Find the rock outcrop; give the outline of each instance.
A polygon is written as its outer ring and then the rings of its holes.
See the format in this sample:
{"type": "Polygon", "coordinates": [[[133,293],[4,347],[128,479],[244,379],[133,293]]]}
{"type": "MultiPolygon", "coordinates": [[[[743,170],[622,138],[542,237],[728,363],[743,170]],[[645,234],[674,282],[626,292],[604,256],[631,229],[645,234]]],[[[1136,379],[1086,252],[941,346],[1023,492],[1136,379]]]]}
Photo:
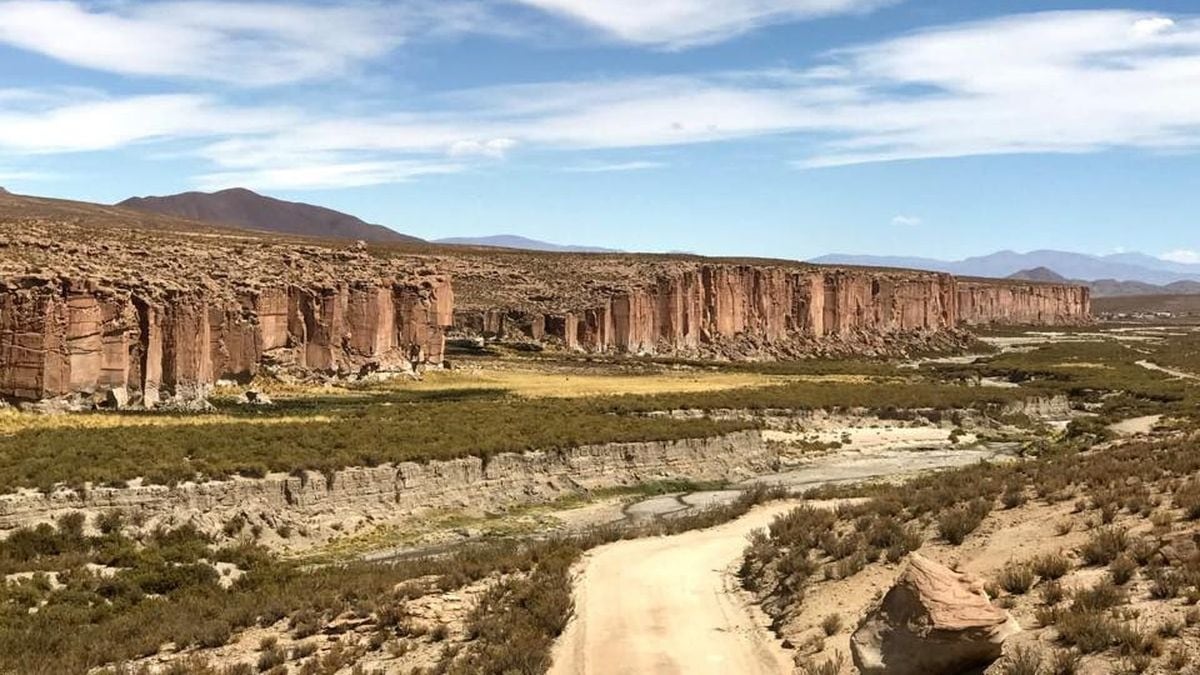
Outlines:
{"type": "Polygon", "coordinates": [[[947,274],[863,269],[824,269],[807,265],[679,264],[675,269],[659,270],[652,284],[607,290],[589,305],[557,312],[465,307],[456,314],[455,328],[468,334],[555,342],[566,349],[593,352],[662,353],[723,353],[734,356],[798,356],[829,351],[848,353],[883,353],[893,346],[923,346],[939,336],[952,338],[960,325],[997,324],[1062,325],[1084,323],[1091,318],[1086,288],[1032,283],[961,281],[947,274]]]}
{"type": "Polygon", "coordinates": [[[136,290],[102,287],[88,281],[20,279],[0,282],[0,396],[34,400],[77,394],[154,406],[164,399],[192,400],[204,397],[218,380],[249,381],[264,365],[339,375],[352,375],[367,370],[402,371],[421,364],[442,362],[444,342],[443,327],[450,322],[451,292],[447,279],[432,277],[320,286],[277,286],[240,293],[233,299],[201,290],[172,290],[147,295],[136,290]]]}
{"type": "Polygon", "coordinates": [[[38,400],[77,395],[108,404],[153,406],[162,401],[201,400],[220,379],[246,381],[265,368],[279,374],[343,376],[406,370],[443,361],[445,329],[452,323],[453,293],[449,277],[436,271],[428,258],[374,255],[363,246],[323,246],[210,231],[191,233],[168,230],[174,221],[140,221],[121,210],[0,195],[0,398],[38,400]]]}
{"type": "Polygon", "coordinates": [[[997,280],[960,279],[956,282],[959,319],[968,326],[989,325],[1070,326],[1086,322],[1091,317],[1091,296],[1089,287],[1076,285],[997,280]]]}
{"type": "Polygon", "coordinates": [[[227,521],[239,517],[252,524],[310,530],[313,539],[319,540],[348,534],[347,521],[397,522],[434,509],[499,510],[516,504],[546,502],[577,492],[667,479],[738,480],[772,469],[778,457],[757,429],[708,438],[590,445],[559,451],[501,454],[486,460],[480,457],[351,468],[326,475],[315,472],[272,474],[260,479],[240,478],[214,482],[118,487],[89,486],[81,491],[64,487],[48,493],[28,489],[0,496],[0,536],[13,529],[53,521],[64,513],[81,511],[91,514],[118,509],[143,521],[146,530],[190,522],[206,532],[219,535],[227,521]]]}
{"type": "Polygon", "coordinates": [[[906,568],[878,605],[863,618],[851,640],[851,649],[855,665],[865,675],[957,675],[989,664],[1001,656],[1003,642],[1021,629],[1008,613],[992,604],[978,582],[918,554],[911,554],[906,568]]]}

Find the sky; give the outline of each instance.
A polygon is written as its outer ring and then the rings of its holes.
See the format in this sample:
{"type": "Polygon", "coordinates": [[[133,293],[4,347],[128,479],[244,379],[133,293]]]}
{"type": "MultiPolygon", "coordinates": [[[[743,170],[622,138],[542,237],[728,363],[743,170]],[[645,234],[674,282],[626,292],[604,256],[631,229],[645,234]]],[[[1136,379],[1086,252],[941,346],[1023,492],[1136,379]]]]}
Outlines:
{"type": "Polygon", "coordinates": [[[1194,1],[864,0],[353,0],[250,2],[154,0],[0,0],[0,185],[14,192],[110,203],[129,197],[242,186],[282,198],[321,204],[425,238],[511,233],[557,242],[637,250],[806,259],[831,252],[960,258],[1000,250],[1064,249],[1098,254],[1132,250],[1200,263],[1200,8],[1194,1]]]}

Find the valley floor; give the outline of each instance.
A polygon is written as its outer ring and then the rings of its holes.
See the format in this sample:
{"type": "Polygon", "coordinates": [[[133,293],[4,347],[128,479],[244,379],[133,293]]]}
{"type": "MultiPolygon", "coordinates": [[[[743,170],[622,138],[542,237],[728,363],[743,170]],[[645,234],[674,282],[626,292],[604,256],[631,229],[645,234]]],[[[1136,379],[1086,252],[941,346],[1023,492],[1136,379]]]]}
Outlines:
{"type": "Polygon", "coordinates": [[[1041,599],[1046,580],[996,594],[1027,631],[1005,648],[1076,654],[1084,673],[1137,663],[1164,672],[1197,647],[1186,598],[1200,595],[1200,580],[1181,566],[1171,599],[1154,598],[1163,567],[1140,565],[1120,606],[1164,631],[1154,649],[1076,644],[1054,628],[1075,588],[1089,587],[1109,573],[1080,552],[1099,531],[1121,526],[1133,545],[1194,533],[1184,495],[1196,473],[1180,451],[1200,430],[1200,389],[1182,374],[1200,372],[1200,332],[1176,327],[992,335],[995,351],[964,358],[733,364],[521,354],[502,350],[457,357],[454,371],[429,374],[424,380],[356,386],[256,383],[276,404],[246,408],[228,391],[211,414],[90,414],[47,417],[0,412],[0,573],[0,671],[30,673],[206,674],[361,673],[850,672],[849,635],[914,550],[998,584],[1010,567],[1052,553],[1069,561],[1060,579],[1067,600],[1052,614],[1041,599]],[[784,525],[799,505],[840,500],[825,540],[789,541],[784,525]],[[778,551],[803,547],[811,575],[782,585],[778,551]],[[970,506],[982,514],[957,544],[947,540],[943,519],[970,506]],[[1136,474],[1146,489],[1115,482],[1136,474]]]}

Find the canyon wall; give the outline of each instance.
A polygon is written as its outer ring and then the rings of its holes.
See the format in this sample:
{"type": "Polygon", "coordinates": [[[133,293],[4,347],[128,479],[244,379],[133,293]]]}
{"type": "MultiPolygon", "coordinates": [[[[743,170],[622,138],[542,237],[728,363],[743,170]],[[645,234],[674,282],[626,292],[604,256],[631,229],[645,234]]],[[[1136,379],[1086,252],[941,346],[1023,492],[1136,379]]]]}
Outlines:
{"type": "Polygon", "coordinates": [[[265,544],[317,542],[352,533],[358,525],[401,523],[415,515],[438,509],[491,511],[525,503],[548,502],[565,495],[656,480],[738,480],[774,469],[778,456],[756,429],[711,438],[603,444],[558,451],[498,455],[487,460],[479,457],[345,469],[329,476],[318,473],[273,474],[261,479],[240,478],[204,483],[184,483],[174,486],[132,484],[126,488],[90,486],[85,490],[61,488],[47,494],[30,489],[0,496],[0,536],[16,528],[52,522],[62,514],[81,511],[92,515],[118,508],[148,531],[158,526],[173,527],[190,522],[209,534],[220,536],[226,523],[239,516],[248,526],[263,525],[265,544]],[[274,533],[286,526],[295,534],[288,543],[274,533]]]}
{"type": "Polygon", "coordinates": [[[547,313],[493,309],[458,312],[455,326],[464,332],[499,337],[520,337],[540,341],[548,338],[567,348],[589,352],[706,352],[717,346],[740,342],[739,348],[769,353],[792,347],[798,353],[839,344],[849,353],[864,346],[884,348],[891,338],[902,341],[951,333],[962,324],[997,323],[1051,325],[1088,322],[1090,313],[1086,289],[1055,285],[963,282],[947,274],[880,270],[803,268],[750,265],[703,265],[659,274],[653,285],[613,292],[593,306],[565,312],[547,313]]]}
{"type": "Polygon", "coordinates": [[[444,351],[444,330],[452,321],[453,294],[447,278],[430,274],[411,278],[307,286],[284,285],[239,291],[212,285],[185,289],[155,287],[152,292],[106,287],[91,282],[62,279],[18,279],[0,283],[0,397],[35,400],[78,394],[109,398],[114,404],[137,403],[151,408],[161,401],[202,398],[219,379],[248,381],[264,366],[345,375],[374,370],[402,370],[423,363],[441,363],[444,351]]]}
{"type": "Polygon", "coordinates": [[[958,279],[957,284],[957,298],[960,320],[967,325],[1001,325],[1062,326],[1077,325],[1091,319],[1090,289],[1084,286],[1037,283],[1002,280],[958,279]]]}

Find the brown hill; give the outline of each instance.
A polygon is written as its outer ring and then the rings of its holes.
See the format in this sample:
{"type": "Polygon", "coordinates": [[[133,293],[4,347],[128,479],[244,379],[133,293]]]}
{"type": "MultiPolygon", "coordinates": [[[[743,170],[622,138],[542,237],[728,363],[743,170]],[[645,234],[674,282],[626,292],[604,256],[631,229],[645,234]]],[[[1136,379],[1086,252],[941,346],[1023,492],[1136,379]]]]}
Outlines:
{"type": "Polygon", "coordinates": [[[399,233],[380,225],[369,224],[354,216],[323,207],[302,203],[285,201],[261,195],[243,188],[234,188],[212,193],[192,192],[160,197],[133,197],[122,202],[117,206],[166,215],[170,215],[252,230],[317,237],[386,242],[417,243],[420,239],[399,233]]]}

